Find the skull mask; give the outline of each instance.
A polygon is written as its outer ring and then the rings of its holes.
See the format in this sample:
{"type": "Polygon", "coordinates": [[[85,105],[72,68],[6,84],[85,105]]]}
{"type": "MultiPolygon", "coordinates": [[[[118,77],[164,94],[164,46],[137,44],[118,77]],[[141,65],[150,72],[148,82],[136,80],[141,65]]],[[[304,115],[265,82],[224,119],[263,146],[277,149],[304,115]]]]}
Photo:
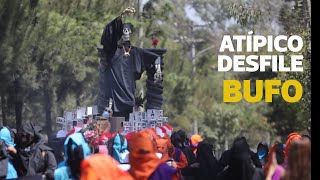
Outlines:
{"type": "Polygon", "coordinates": [[[130,36],[132,33],[133,29],[133,25],[130,23],[124,23],[123,26],[123,33],[122,37],[123,41],[130,41],[130,36]]]}

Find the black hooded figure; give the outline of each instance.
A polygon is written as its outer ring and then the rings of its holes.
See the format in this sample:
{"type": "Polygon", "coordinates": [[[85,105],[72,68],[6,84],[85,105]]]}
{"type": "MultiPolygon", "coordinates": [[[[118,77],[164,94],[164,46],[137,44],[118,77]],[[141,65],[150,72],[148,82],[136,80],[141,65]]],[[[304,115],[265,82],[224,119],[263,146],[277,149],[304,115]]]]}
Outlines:
{"type": "Polygon", "coordinates": [[[249,145],[245,137],[239,137],[234,140],[232,147],[231,148],[231,149],[224,152],[219,161],[220,164],[222,160],[223,162],[227,164],[227,166],[223,171],[218,173],[217,178],[219,180],[260,180],[265,179],[263,172],[263,169],[254,165],[253,161],[251,156],[254,154],[255,155],[250,149],[249,145]]]}
{"type": "Polygon", "coordinates": [[[136,105],[135,91],[136,87],[135,81],[140,79],[143,72],[146,71],[148,73],[153,75],[154,82],[162,82],[161,63],[161,57],[158,55],[145,49],[132,46],[130,40],[130,36],[133,30],[133,25],[130,23],[123,23],[122,18],[124,14],[133,13],[136,11],[132,8],[128,8],[122,12],[120,16],[116,18],[105,26],[101,39],[101,44],[103,45],[103,49],[99,49],[100,55],[100,68],[99,85],[98,108],[100,115],[108,105],[111,99],[112,105],[113,117],[126,117],[127,120],[133,109],[136,105]]]}
{"type": "Polygon", "coordinates": [[[256,153],[259,159],[262,166],[263,168],[268,161],[269,155],[269,148],[266,142],[260,142],[257,147],[257,151],[256,153]]]}
{"type": "Polygon", "coordinates": [[[215,180],[218,172],[218,161],[213,153],[213,145],[202,141],[198,145],[196,155],[197,153],[197,161],[200,165],[200,166],[197,170],[197,172],[196,179],[207,180],[215,180]]]}
{"type": "Polygon", "coordinates": [[[178,148],[184,153],[186,157],[188,162],[188,166],[182,169],[181,172],[184,179],[185,180],[194,180],[197,178],[199,166],[198,167],[199,163],[198,164],[197,159],[193,152],[192,148],[189,147],[189,141],[190,141],[187,137],[186,131],[180,130],[176,132],[173,132],[170,138],[171,138],[171,141],[174,146],[174,147],[178,148]]]}
{"type": "Polygon", "coordinates": [[[47,179],[54,179],[54,172],[57,167],[56,160],[52,149],[45,145],[45,142],[40,133],[42,129],[38,126],[36,126],[31,122],[27,122],[22,124],[18,130],[15,142],[16,142],[17,146],[17,154],[15,155],[13,163],[19,177],[25,177],[25,176],[37,178],[35,177],[44,177],[47,179]]]}

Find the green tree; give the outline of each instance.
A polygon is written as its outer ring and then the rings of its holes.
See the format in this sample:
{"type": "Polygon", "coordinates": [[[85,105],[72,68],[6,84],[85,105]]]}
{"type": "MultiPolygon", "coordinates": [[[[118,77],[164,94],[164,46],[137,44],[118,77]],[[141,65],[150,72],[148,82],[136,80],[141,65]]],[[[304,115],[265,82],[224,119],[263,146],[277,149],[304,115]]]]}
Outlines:
{"type": "MultiPolygon", "coordinates": [[[[295,1],[290,1],[284,4],[281,8],[279,19],[284,29],[285,33],[289,36],[293,34],[298,35],[302,37],[304,46],[300,52],[296,52],[303,55],[302,65],[303,63],[303,72],[299,72],[279,73],[278,77],[283,81],[291,79],[295,79],[299,81],[302,85],[303,89],[303,94],[302,98],[299,102],[290,104],[283,101],[281,97],[277,97],[274,103],[270,104],[274,111],[269,114],[269,121],[275,125],[278,134],[286,137],[288,134],[295,131],[300,132],[307,131],[309,134],[311,130],[311,46],[310,41],[311,43],[310,29],[311,25],[310,16],[310,1],[302,0],[293,0],[295,1]]],[[[286,66],[290,65],[290,56],[295,53],[288,52],[283,55],[286,55],[286,66]]],[[[294,95],[295,91],[293,88],[289,89],[289,94],[294,95]]]]}

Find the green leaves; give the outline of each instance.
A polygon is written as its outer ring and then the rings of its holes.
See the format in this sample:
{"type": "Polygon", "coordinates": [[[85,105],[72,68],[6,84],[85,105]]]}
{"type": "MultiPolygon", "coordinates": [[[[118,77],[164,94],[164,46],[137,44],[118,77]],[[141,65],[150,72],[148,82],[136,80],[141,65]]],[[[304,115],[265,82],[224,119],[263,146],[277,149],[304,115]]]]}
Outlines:
{"type": "MultiPolygon", "coordinates": [[[[114,15],[107,13],[103,13],[103,16],[97,16],[95,7],[97,7],[102,11],[106,12],[113,8],[109,3],[104,3],[98,6],[93,6],[103,1],[79,1],[57,2],[45,0],[37,1],[22,1],[17,10],[15,1],[6,1],[5,6],[0,6],[1,10],[12,7],[11,16],[1,23],[6,23],[6,27],[8,31],[4,34],[3,42],[0,47],[1,53],[1,72],[3,83],[1,90],[1,94],[5,94],[12,85],[16,72],[21,73],[23,95],[24,99],[24,103],[28,108],[23,113],[23,117],[31,119],[45,123],[41,114],[45,113],[49,115],[46,119],[47,123],[56,117],[61,115],[62,110],[76,108],[76,104],[65,103],[67,106],[59,106],[66,101],[74,101],[71,99],[78,99],[77,103],[83,105],[87,105],[80,102],[85,98],[89,98],[89,101],[84,101],[89,105],[94,105],[96,90],[97,85],[99,61],[96,48],[100,42],[100,38],[105,22],[103,18],[111,19],[114,15]],[[40,104],[44,106],[48,97],[53,103],[52,109],[44,112],[40,104]],[[34,92],[38,92],[36,99],[34,92]],[[50,116],[49,111],[53,111],[50,116]]],[[[12,106],[8,109],[7,116],[10,120],[14,119],[14,108],[12,106]]],[[[7,16],[10,14],[1,14],[2,17],[7,16]]]]}
{"type": "MultiPolygon", "coordinates": [[[[164,101],[163,107],[165,115],[169,117],[169,123],[174,125],[175,129],[183,129],[191,132],[193,119],[198,122],[199,132],[216,145],[218,151],[223,150],[226,143],[231,143],[235,136],[247,133],[250,137],[249,141],[253,145],[267,136],[267,134],[274,135],[276,129],[279,135],[286,135],[289,131],[310,128],[311,84],[311,71],[310,28],[305,25],[310,23],[310,18],[306,15],[302,0],[296,0],[294,11],[289,4],[278,0],[266,1],[261,0],[253,2],[242,3],[235,0],[212,0],[192,1],[178,0],[168,1],[150,0],[145,5],[143,11],[125,19],[133,23],[136,29],[132,41],[138,47],[142,41],[145,48],[152,48],[152,39],[155,35],[159,40],[159,48],[164,48],[168,50],[164,57],[164,101]],[[254,34],[297,34],[303,37],[305,46],[302,51],[304,69],[303,73],[254,73],[247,75],[230,72],[224,78],[224,73],[213,71],[211,67],[216,66],[218,50],[223,34],[246,34],[250,30],[254,30],[254,34]],[[300,104],[288,104],[276,98],[276,103],[268,105],[264,103],[249,104],[245,102],[223,104],[223,78],[232,79],[267,79],[276,76],[283,80],[290,79],[297,79],[303,84],[304,94],[300,104]],[[196,70],[192,77],[193,65],[191,61],[191,42],[192,38],[200,40],[194,44],[196,53],[211,46],[215,46],[197,59],[195,64],[196,70]],[[191,27],[191,20],[186,17],[189,9],[185,7],[191,7],[200,18],[204,25],[191,27]],[[138,33],[142,26],[142,38],[138,33]]],[[[45,123],[51,120],[45,118],[44,102],[45,92],[52,99],[51,119],[61,115],[64,110],[73,110],[77,105],[86,106],[94,105],[98,89],[99,61],[98,53],[96,48],[100,45],[100,37],[106,23],[118,16],[123,9],[129,6],[136,5],[136,1],[116,0],[72,0],[68,1],[34,0],[5,0],[0,5],[0,93],[7,101],[7,119],[13,122],[15,118],[14,95],[13,83],[16,77],[21,77],[24,102],[23,118],[45,123]]],[[[145,89],[145,74],[137,84],[137,93],[145,89]]]]}
{"type": "Polygon", "coordinates": [[[230,5],[228,9],[230,13],[230,15],[234,17],[241,26],[246,27],[252,25],[254,26],[258,21],[261,17],[261,11],[252,7],[247,6],[243,4],[237,5],[239,4],[233,3],[230,5]]]}

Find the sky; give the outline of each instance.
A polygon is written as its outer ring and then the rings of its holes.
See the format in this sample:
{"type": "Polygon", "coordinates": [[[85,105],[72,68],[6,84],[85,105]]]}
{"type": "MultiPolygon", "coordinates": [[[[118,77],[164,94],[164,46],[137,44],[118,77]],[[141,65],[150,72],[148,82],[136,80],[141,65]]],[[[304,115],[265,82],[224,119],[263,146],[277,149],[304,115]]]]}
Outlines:
{"type": "MultiPolygon", "coordinates": [[[[193,9],[190,5],[186,5],[188,6],[184,6],[186,7],[184,8],[188,18],[195,22],[195,23],[199,25],[204,24],[205,24],[205,22],[201,20],[201,19],[194,9],[194,7],[193,9]]],[[[142,0],[142,5],[143,5],[149,1],[150,0],[142,0]]]]}
{"type": "Polygon", "coordinates": [[[184,6],[186,7],[184,8],[188,18],[195,22],[198,26],[199,25],[205,24],[205,22],[201,20],[201,19],[197,13],[194,8],[189,5],[186,5],[188,6],[184,6]]]}

